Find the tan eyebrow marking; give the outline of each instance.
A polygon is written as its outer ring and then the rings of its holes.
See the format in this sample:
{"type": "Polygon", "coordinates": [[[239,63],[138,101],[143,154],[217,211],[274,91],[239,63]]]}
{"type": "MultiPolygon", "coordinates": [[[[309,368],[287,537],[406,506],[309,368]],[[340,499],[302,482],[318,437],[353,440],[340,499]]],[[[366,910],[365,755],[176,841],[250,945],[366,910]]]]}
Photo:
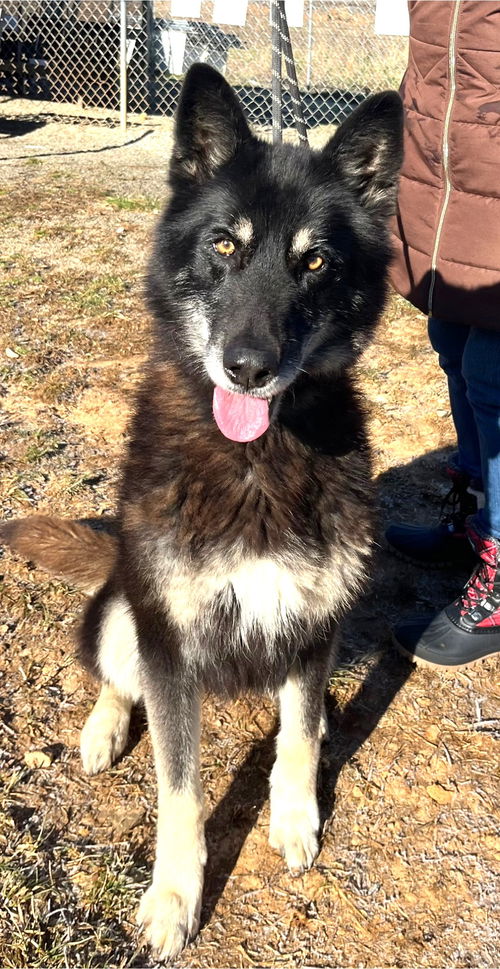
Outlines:
{"type": "Polygon", "coordinates": [[[290,253],[293,257],[298,258],[302,256],[311,248],[313,241],[313,236],[311,230],[306,227],[302,227],[295,235],[292,240],[290,251],[290,253]]]}
{"type": "Polygon", "coordinates": [[[249,218],[241,217],[234,227],[234,234],[239,241],[244,245],[248,245],[252,241],[253,235],[253,225],[249,218]]]}

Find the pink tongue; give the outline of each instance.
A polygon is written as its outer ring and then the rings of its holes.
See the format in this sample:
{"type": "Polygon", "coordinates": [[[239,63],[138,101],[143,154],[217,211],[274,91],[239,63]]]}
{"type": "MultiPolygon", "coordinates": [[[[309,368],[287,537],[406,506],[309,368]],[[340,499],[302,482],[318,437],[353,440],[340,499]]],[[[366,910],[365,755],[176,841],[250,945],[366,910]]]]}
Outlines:
{"type": "Polygon", "coordinates": [[[231,393],[216,385],[213,396],[213,412],[215,420],[221,432],[231,440],[239,442],[248,442],[256,439],[266,431],[269,425],[269,405],[267,400],[253,397],[248,395],[231,393]]]}

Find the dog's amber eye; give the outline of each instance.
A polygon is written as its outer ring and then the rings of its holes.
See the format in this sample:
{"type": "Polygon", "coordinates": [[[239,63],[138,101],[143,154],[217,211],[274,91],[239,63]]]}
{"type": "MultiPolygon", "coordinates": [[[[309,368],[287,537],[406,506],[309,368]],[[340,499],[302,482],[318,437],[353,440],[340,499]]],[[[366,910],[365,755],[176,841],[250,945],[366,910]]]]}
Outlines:
{"type": "Polygon", "coordinates": [[[324,264],[324,259],[320,255],[316,255],[308,258],[307,263],[307,268],[311,271],[316,271],[320,269],[324,264]]]}
{"type": "Polygon", "coordinates": [[[217,253],[223,256],[230,256],[235,253],[236,248],[234,243],[229,239],[222,239],[214,243],[214,247],[217,253]]]}

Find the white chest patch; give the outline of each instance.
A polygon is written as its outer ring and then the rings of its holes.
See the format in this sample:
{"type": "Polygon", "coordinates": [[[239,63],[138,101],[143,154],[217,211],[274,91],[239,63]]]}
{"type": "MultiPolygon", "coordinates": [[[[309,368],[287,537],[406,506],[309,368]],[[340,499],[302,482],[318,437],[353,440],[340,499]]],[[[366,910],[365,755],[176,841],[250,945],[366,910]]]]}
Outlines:
{"type": "Polygon", "coordinates": [[[295,578],[291,573],[271,560],[262,559],[244,565],[230,577],[229,583],[240,606],[241,624],[245,630],[257,625],[270,634],[277,632],[280,627],[299,615],[304,608],[303,596],[295,578]]]}
{"type": "Polygon", "coordinates": [[[190,570],[186,572],[173,571],[167,579],[167,595],[170,614],[179,627],[186,630],[194,623],[204,624],[210,621],[212,611],[221,600],[230,603],[235,597],[239,606],[242,635],[257,627],[269,637],[285,631],[297,620],[319,621],[338,608],[342,590],[345,586],[338,568],[314,565],[295,560],[293,569],[271,558],[245,559],[238,567],[230,571],[222,568],[222,563],[214,562],[212,571],[195,572],[190,570]]]}

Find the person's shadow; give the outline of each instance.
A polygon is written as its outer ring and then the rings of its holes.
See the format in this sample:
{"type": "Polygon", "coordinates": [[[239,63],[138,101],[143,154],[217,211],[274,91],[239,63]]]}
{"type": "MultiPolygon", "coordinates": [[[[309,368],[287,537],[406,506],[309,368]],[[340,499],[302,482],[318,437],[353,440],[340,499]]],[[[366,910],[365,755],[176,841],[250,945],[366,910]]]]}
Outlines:
{"type": "MultiPolygon", "coordinates": [[[[344,643],[337,666],[340,670],[370,656],[365,678],[355,695],[342,711],[336,706],[334,697],[328,694],[327,703],[330,737],[326,747],[326,766],[322,768],[319,781],[319,799],[323,825],[331,817],[335,804],[336,785],[342,769],[356,754],[373,731],[414,670],[413,665],[394,650],[390,642],[390,623],[415,608],[415,600],[420,601],[418,567],[403,563],[382,546],[384,527],[391,518],[421,519],[426,511],[429,524],[439,512],[439,501],[449,488],[443,470],[449,451],[445,449],[421,457],[407,465],[392,469],[378,479],[380,502],[380,545],[374,557],[372,588],[345,623],[344,643]]],[[[274,757],[275,729],[270,736],[256,743],[237,772],[229,789],[213,811],[206,825],[208,855],[202,916],[202,925],[208,922],[234,868],[244,843],[268,796],[269,776],[274,757]]],[[[433,600],[426,604],[437,611],[448,601],[450,579],[438,575],[434,580],[433,600]]],[[[458,589],[461,580],[455,576],[454,582],[458,589]]]]}

